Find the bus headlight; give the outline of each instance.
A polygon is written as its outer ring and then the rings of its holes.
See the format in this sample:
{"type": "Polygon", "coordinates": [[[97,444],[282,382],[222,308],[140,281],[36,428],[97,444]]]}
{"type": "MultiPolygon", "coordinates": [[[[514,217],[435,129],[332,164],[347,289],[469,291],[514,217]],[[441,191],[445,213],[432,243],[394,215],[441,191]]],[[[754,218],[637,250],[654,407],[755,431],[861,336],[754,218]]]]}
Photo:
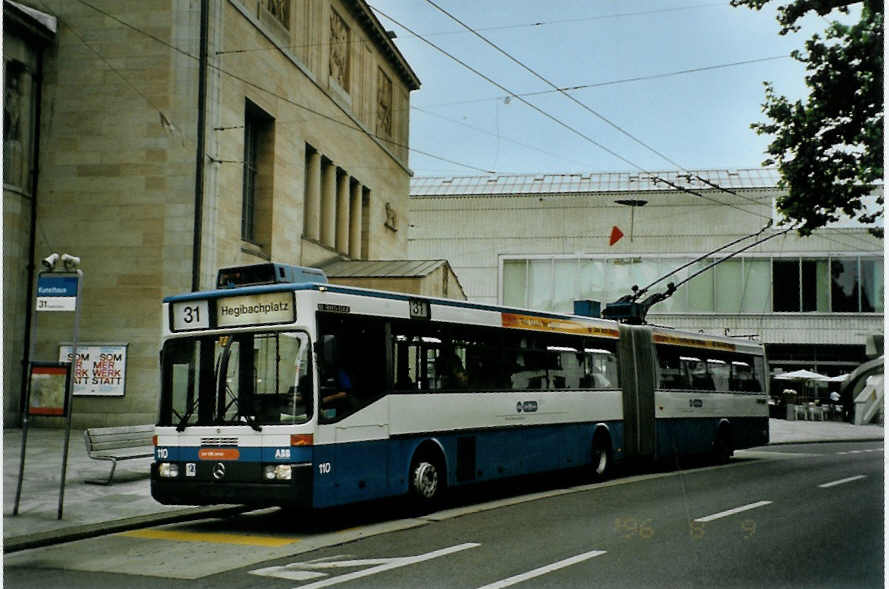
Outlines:
{"type": "Polygon", "coordinates": [[[158,467],[158,472],[160,477],[165,478],[174,478],[178,477],[179,471],[178,464],[172,463],[160,463],[158,467]]]}
{"type": "Polygon", "coordinates": [[[291,465],[266,465],[263,474],[265,480],[291,480],[292,476],[291,465]]]}

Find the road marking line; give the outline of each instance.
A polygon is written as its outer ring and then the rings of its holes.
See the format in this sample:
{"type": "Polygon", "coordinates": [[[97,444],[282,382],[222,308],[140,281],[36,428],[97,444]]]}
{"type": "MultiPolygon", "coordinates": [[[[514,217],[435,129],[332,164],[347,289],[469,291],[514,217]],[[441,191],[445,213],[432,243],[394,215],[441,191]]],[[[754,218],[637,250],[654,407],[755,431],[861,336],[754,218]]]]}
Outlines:
{"type": "Polygon", "coordinates": [[[747,457],[754,458],[758,457],[763,458],[777,457],[775,458],[802,458],[822,456],[825,454],[819,453],[787,452],[772,450],[735,450],[734,455],[740,458],[747,457]]]}
{"type": "MultiPolygon", "coordinates": [[[[360,571],[336,576],[306,585],[302,585],[297,589],[317,589],[334,585],[410,565],[480,546],[478,543],[466,543],[415,556],[386,559],[389,561],[384,564],[360,571]]],[[[375,563],[378,559],[367,559],[375,563]]],[[[294,566],[301,566],[301,563],[294,563],[294,566]]]]}
{"type": "Polygon", "coordinates": [[[188,542],[198,542],[231,544],[270,547],[279,547],[301,541],[299,538],[279,538],[264,536],[212,533],[202,533],[167,530],[146,529],[123,532],[119,535],[131,537],[188,542]]]}
{"type": "Polygon", "coordinates": [[[299,570],[292,570],[288,564],[284,566],[276,566],[253,570],[249,571],[250,574],[278,578],[293,581],[305,581],[327,576],[326,573],[315,572],[299,570]]]}
{"type": "Polygon", "coordinates": [[[827,488],[839,485],[866,478],[866,475],[858,475],[830,482],[818,485],[819,488],[827,488]]]}
{"type": "Polygon", "coordinates": [[[704,523],[753,509],[771,504],[773,501],[760,501],[758,502],[749,504],[721,512],[695,519],[694,521],[704,523]]]}
{"type": "Polygon", "coordinates": [[[506,587],[564,568],[595,557],[603,555],[607,551],[598,550],[594,550],[547,565],[527,572],[483,586],[478,589],[500,589],[506,587]]]}

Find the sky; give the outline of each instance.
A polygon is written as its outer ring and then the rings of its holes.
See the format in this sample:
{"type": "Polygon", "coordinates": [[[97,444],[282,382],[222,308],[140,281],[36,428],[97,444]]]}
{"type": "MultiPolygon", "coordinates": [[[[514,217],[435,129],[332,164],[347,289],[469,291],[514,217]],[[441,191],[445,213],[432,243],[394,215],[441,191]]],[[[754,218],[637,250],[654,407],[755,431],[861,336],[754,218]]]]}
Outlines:
{"type": "Polygon", "coordinates": [[[416,176],[471,176],[489,173],[514,174],[760,168],[770,138],[756,134],[749,124],[766,120],[762,108],[765,80],[774,83],[777,93],[796,99],[805,97],[804,65],[788,57],[793,49],[802,49],[806,40],[827,27],[827,20],[814,14],[806,18],[801,32],[780,36],[774,0],[761,11],[705,0],[368,0],[383,27],[396,33],[396,44],[421,81],[421,89],[411,93],[410,131],[410,165],[416,176]],[[561,93],[554,88],[586,87],[561,93]]]}

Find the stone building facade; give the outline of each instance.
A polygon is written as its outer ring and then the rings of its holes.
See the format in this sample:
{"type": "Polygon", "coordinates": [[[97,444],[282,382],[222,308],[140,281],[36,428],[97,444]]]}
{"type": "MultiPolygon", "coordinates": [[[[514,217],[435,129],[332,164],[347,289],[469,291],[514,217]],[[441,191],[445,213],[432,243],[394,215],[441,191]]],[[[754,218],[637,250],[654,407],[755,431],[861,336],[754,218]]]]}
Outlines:
{"type": "MultiPolygon", "coordinates": [[[[409,257],[449,259],[471,301],[571,312],[574,300],[595,300],[604,305],[630,293],[633,285],[644,287],[672,270],[692,264],[650,289],[649,294],[663,291],[670,280],[677,284],[729,253],[785,229],[778,226],[773,202],[779,194],[775,169],[640,173],[546,174],[490,177],[415,177],[411,184],[409,257]],[[710,257],[704,255],[741,238],[760,233],[710,257]]],[[[805,238],[791,232],[764,242],[698,275],[679,287],[674,295],[651,308],[648,322],[719,335],[752,336],[765,343],[773,369],[815,368],[829,374],[847,372],[865,360],[867,335],[883,333],[884,314],[883,242],[861,227],[848,223],[820,230],[805,238]]]]}
{"type": "MultiPolygon", "coordinates": [[[[84,275],[80,343],[112,346],[125,351],[125,389],[122,396],[74,396],[74,424],[93,426],[152,422],[156,411],[161,300],[165,295],[212,287],[218,267],[266,261],[316,266],[338,260],[406,258],[406,224],[410,171],[408,167],[408,118],[410,94],[420,82],[364,0],[211,0],[207,2],[205,134],[202,199],[196,199],[202,1],[196,0],[98,0],[93,3],[6,1],[4,15],[32,12],[31,20],[57,18],[58,29],[40,40],[4,27],[4,47],[21,42],[44,58],[38,120],[33,120],[32,131],[39,131],[39,154],[31,167],[39,181],[35,195],[12,185],[4,167],[4,422],[11,425],[20,419],[25,335],[37,315],[28,312],[31,286],[41,258],[54,251],[79,255],[84,275]],[[29,198],[35,200],[34,230],[30,230],[29,198]]],[[[34,359],[58,360],[61,344],[71,339],[70,316],[44,313],[39,317],[34,359]]],[[[28,58],[4,49],[4,68],[6,77],[28,58]]]]}

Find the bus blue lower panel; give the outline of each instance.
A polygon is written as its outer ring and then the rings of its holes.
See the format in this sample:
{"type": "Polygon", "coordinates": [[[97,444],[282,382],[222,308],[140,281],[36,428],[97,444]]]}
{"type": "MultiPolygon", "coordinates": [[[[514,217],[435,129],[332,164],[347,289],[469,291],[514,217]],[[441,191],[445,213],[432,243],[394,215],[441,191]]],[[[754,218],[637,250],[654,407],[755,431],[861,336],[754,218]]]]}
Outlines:
{"type": "Polygon", "coordinates": [[[724,420],[728,421],[732,449],[740,449],[769,444],[769,426],[768,417],[743,417],[727,418],[717,417],[712,418],[658,419],[656,423],[657,453],[659,458],[673,457],[677,455],[704,454],[712,451],[720,423],[724,420]]]}
{"type": "MultiPolygon", "coordinates": [[[[407,493],[410,462],[421,444],[431,442],[443,451],[446,463],[447,483],[450,487],[509,477],[584,466],[591,463],[591,446],[596,423],[436,433],[399,437],[385,440],[315,446],[315,459],[313,501],[315,507],[325,507],[407,493]]],[[[606,423],[611,437],[613,458],[619,461],[623,455],[623,424],[619,422],[606,423]]]]}

